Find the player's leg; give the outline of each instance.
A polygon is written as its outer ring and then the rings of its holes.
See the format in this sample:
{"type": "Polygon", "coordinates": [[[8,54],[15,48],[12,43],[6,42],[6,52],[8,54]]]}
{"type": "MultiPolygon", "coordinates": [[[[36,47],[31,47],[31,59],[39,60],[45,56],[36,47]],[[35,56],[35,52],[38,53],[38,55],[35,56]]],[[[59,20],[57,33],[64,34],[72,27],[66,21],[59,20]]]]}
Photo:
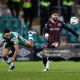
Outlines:
{"type": "Polygon", "coordinates": [[[49,56],[44,55],[48,53],[45,52],[45,50],[43,50],[43,57],[42,55],[43,59],[43,63],[45,67],[46,68],[42,71],[49,71],[49,65],[50,61],[49,60],[49,56]]]}
{"type": "Polygon", "coordinates": [[[11,49],[3,47],[2,56],[6,63],[10,66],[9,71],[11,71],[15,68],[14,64],[13,64],[8,56],[8,54],[10,50],[11,49]]]}
{"type": "MultiPolygon", "coordinates": [[[[47,57],[43,56],[43,64],[45,65],[45,69],[42,71],[48,71],[49,70],[50,58],[51,57],[47,57]]],[[[52,49],[50,48],[54,49],[58,47],[59,45],[59,43],[55,43],[51,44],[46,44],[47,48],[49,48],[52,49]]],[[[44,54],[45,54],[44,50],[43,53],[44,54]]]]}
{"type": "Polygon", "coordinates": [[[14,16],[13,5],[12,1],[10,0],[8,0],[8,3],[7,3],[12,15],[13,16],[14,16]]]}
{"type": "Polygon", "coordinates": [[[19,42],[20,45],[23,45],[27,47],[32,48],[33,46],[33,41],[32,40],[28,41],[22,37],[21,38],[19,42]]]}
{"type": "Polygon", "coordinates": [[[46,68],[42,71],[49,71],[49,66],[50,60],[49,62],[49,57],[48,57],[44,55],[48,53],[44,51],[49,47],[49,43],[46,42],[44,46],[43,53],[43,57],[42,55],[43,59],[43,63],[45,67],[46,68]]]}
{"type": "Polygon", "coordinates": [[[42,71],[48,71],[49,69],[50,59],[49,55],[48,57],[44,55],[48,53],[45,53],[46,48],[50,48],[55,49],[55,46],[58,47],[58,44],[56,42],[56,46],[53,42],[53,44],[49,43],[46,42],[44,47],[43,54],[43,63],[45,67],[46,68],[42,71]]]}
{"type": "Polygon", "coordinates": [[[31,48],[33,47],[33,42],[31,41],[25,41],[24,46],[31,48]]]}
{"type": "Polygon", "coordinates": [[[20,7],[20,3],[15,3],[14,7],[16,12],[16,17],[20,16],[19,15],[20,7]]]}
{"type": "Polygon", "coordinates": [[[49,62],[49,57],[43,57],[43,63],[45,67],[46,68],[42,71],[49,71],[49,66],[50,60],[49,62]]]}
{"type": "Polygon", "coordinates": [[[33,31],[29,31],[28,34],[28,41],[22,37],[20,36],[19,44],[22,45],[26,46],[27,47],[32,48],[33,46],[33,35],[35,35],[37,33],[33,31]]]}
{"type": "Polygon", "coordinates": [[[9,58],[13,56],[15,51],[14,47],[11,48],[11,53],[8,54],[8,56],[9,58]]]}
{"type": "Polygon", "coordinates": [[[31,48],[33,47],[33,34],[30,30],[28,33],[28,37],[29,41],[25,40],[24,45],[31,48]]]}

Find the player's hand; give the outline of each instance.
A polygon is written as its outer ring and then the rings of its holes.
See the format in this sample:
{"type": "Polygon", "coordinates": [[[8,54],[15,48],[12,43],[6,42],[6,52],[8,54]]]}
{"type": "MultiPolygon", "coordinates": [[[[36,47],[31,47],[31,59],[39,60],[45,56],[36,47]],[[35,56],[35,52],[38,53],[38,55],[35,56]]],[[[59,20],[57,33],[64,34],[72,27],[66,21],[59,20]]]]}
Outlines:
{"type": "Polygon", "coordinates": [[[49,36],[48,32],[47,34],[46,32],[45,37],[48,41],[49,36]]]}
{"type": "Polygon", "coordinates": [[[58,43],[54,42],[56,43],[52,43],[53,46],[58,47],[58,43]]]}
{"type": "Polygon", "coordinates": [[[16,59],[14,57],[10,57],[10,60],[13,61],[16,59]]]}

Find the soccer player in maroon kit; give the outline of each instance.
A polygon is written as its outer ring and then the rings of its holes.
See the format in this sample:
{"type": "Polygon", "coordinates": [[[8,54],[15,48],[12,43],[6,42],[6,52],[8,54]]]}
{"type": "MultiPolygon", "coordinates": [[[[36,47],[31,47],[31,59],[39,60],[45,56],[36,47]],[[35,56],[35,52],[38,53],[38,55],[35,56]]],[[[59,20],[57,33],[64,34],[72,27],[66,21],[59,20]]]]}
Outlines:
{"type": "MultiPolygon", "coordinates": [[[[60,38],[62,29],[65,29],[70,32],[77,37],[75,38],[78,39],[79,39],[79,35],[70,28],[63,23],[64,22],[58,21],[58,12],[55,10],[51,12],[51,19],[47,22],[49,23],[45,24],[45,27],[43,33],[44,31],[45,37],[47,40],[44,46],[43,52],[45,48],[58,48],[60,43],[60,38]]],[[[42,71],[48,71],[49,69],[49,57],[47,57],[43,56],[43,63],[46,68],[42,71]]],[[[44,52],[43,53],[44,55],[44,52]]]]}

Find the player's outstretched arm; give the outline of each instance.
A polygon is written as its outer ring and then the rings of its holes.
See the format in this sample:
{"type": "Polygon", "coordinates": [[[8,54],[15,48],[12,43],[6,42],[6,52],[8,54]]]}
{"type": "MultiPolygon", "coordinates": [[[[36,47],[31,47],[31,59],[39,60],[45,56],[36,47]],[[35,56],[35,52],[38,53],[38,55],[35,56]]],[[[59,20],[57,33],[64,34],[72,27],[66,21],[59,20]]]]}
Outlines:
{"type": "Polygon", "coordinates": [[[43,31],[44,36],[48,41],[49,36],[48,31],[49,29],[48,24],[45,24],[43,31]]]}
{"type": "Polygon", "coordinates": [[[14,55],[10,58],[12,62],[13,61],[14,61],[16,56],[17,56],[19,49],[17,45],[14,45],[14,49],[15,49],[14,55]]]}
{"type": "Polygon", "coordinates": [[[79,35],[73,30],[67,26],[63,24],[63,28],[70,32],[74,35],[75,35],[77,40],[79,39],[79,35]]]}

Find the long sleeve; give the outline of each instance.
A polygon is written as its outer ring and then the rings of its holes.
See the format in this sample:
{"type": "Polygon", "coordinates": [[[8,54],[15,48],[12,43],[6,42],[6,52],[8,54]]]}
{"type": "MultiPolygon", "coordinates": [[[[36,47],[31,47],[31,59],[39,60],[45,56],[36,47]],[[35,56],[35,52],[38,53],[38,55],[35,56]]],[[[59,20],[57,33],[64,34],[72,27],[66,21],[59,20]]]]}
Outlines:
{"type": "Polygon", "coordinates": [[[63,28],[70,32],[77,37],[79,37],[79,35],[74,31],[70,28],[64,24],[63,23],[63,28]]]}
{"type": "Polygon", "coordinates": [[[49,29],[48,23],[47,25],[46,23],[43,30],[43,34],[48,33],[49,29]]]}

